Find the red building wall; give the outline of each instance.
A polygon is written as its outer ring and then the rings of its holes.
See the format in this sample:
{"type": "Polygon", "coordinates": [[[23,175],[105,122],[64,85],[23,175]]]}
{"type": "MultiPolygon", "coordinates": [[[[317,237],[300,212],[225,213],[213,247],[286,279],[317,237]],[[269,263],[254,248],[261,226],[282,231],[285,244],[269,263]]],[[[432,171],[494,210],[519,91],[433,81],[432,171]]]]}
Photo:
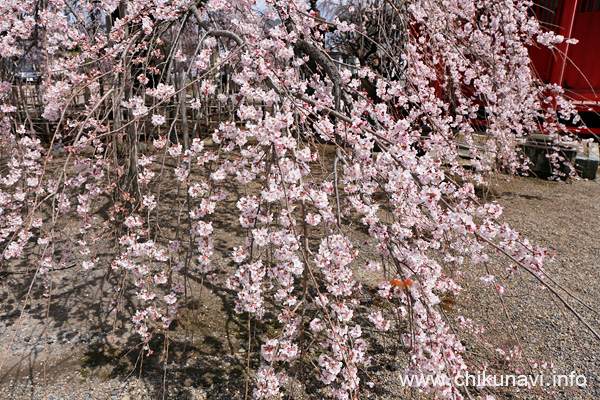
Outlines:
{"type": "Polygon", "coordinates": [[[580,0],[577,4],[572,36],[580,41],[578,44],[569,46],[567,55],[571,62],[567,62],[564,85],[565,89],[574,91],[573,96],[579,95],[584,97],[580,100],[600,100],[600,0],[580,0]]]}
{"type": "Polygon", "coordinates": [[[564,88],[566,96],[574,100],[581,117],[588,128],[582,129],[574,126],[569,129],[580,134],[593,134],[600,139],[600,0],[536,0],[533,10],[544,27],[568,38],[574,38],[578,40],[577,44],[561,43],[552,51],[546,48],[538,47],[529,48],[533,65],[541,80],[546,83],[554,83],[564,88]]]}
{"type": "Polygon", "coordinates": [[[537,0],[534,11],[545,28],[550,29],[567,38],[575,38],[580,41],[574,45],[564,43],[558,46],[558,51],[552,51],[546,48],[535,47],[530,49],[533,64],[541,79],[547,83],[556,83],[566,89],[567,94],[575,100],[589,102],[600,102],[600,0],[537,0]]]}

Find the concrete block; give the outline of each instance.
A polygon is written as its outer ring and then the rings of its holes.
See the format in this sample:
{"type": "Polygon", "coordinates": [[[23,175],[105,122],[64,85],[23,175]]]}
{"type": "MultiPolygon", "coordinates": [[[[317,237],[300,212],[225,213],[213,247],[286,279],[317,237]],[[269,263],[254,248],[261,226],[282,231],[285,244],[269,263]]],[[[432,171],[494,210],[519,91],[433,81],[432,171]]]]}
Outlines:
{"type": "Polygon", "coordinates": [[[571,170],[570,165],[574,165],[576,154],[576,150],[568,146],[560,145],[558,149],[553,149],[551,145],[544,140],[533,138],[539,140],[530,140],[521,146],[523,153],[529,160],[529,166],[531,173],[539,177],[546,178],[553,176],[557,174],[563,179],[567,178],[571,170]],[[557,153],[563,157],[564,161],[558,163],[558,168],[552,165],[547,155],[557,153]]]}
{"type": "Polygon", "coordinates": [[[598,143],[586,143],[584,146],[583,151],[579,151],[577,154],[575,164],[575,168],[579,176],[582,178],[593,180],[597,177],[597,174],[600,163],[600,152],[598,143]]]}

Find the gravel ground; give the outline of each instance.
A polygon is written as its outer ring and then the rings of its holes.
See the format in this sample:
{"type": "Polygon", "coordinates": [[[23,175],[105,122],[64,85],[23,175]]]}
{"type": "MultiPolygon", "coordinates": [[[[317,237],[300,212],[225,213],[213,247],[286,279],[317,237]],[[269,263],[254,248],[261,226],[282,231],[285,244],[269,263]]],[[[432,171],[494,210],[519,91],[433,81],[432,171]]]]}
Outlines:
{"type": "MultiPolygon", "coordinates": [[[[521,274],[515,278],[508,278],[504,270],[506,265],[492,264],[488,266],[498,283],[506,287],[504,298],[506,312],[491,289],[482,285],[477,278],[485,274],[480,270],[465,271],[474,283],[466,285],[464,306],[457,310],[482,323],[487,322],[489,332],[498,337],[497,341],[507,347],[520,344],[523,349],[523,359],[531,361],[528,366],[524,363],[524,371],[534,364],[552,363],[553,368],[533,368],[533,374],[543,374],[549,380],[553,374],[569,374],[573,371],[587,378],[587,386],[582,389],[555,387],[553,391],[543,393],[533,390],[498,397],[515,398],[600,399],[600,343],[570,311],[553,295],[530,276],[521,274]]],[[[546,266],[546,273],[555,280],[557,291],[596,331],[600,333],[600,315],[579,304],[575,297],[598,311],[600,295],[600,182],[583,180],[560,183],[528,178],[499,183],[496,200],[504,207],[504,216],[514,229],[524,233],[533,243],[548,249],[556,258],[546,266]]],[[[489,369],[498,373],[507,372],[492,362],[489,369]]]]}
{"type": "MultiPolygon", "coordinates": [[[[162,398],[162,372],[151,366],[141,377],[130,368],[138,361],[139,349],[130,351],[136,342],[119,323],[111,324],[109,310],[102,308],[108,298],[104,297],[105,270],[79,277],[67,271],[57,275],[51,318],[46,319],[44,301],[31,301],[24,309],[20,323],[22,302],[18,301],[28,289],[24,277],[5,275],[0,313],[0,357],[7,356],[0,373],[0,399],[39,399],[72,400],[110,399],[125,400],[162,398]],[[43,362],[47,358],[45,393],[43,362]],[[20,330],[11,342],[18,322],[20,330]]],[[[506,289],[504,300],[505,311],[494,292],[480,284],[479,276],[485,275],[479,266],[465,269],[464,297],[451,312],[471,317],[475,323],[486,323],[490,344],[481,343],[475,337],[465,343],[472,363],[479,366],[485,359],[491,373],[511,373],[495,347],[511,348],[520,344],[523,349],[522,370],[552,376],[551,368],[542,368],[543,363],[552,363],[555,374],[568,374],[574,371],[587,377],[586,388],[558,387],[543,391],[537,388],[518,391],[514,389],[472,389],[470,395],[494,394],[499,399],[600,399],[600,342],[553,296],[527,275],[507,279],[502,263],[490,263],[488,267],[506,289]]],[[[505,220],[536,243],[547,248],[557,256],[547,267],[547,272],[573,296],[557,290],[596,330],[600,332],[600,316],[577,303],[573,295],[595,308],[600,297],[600,181],[576,181],[558,183],[529,178],[518,178],[508,182],[500,179],[491,199],[505,206],[505,220]]],[[[212,304],[213,309],[194,309],[195,316],[205,322],[206,328],[192,343],[191,350],[173,349],[171,360],[179,360],[177,370],[169,370],[169,386],[165,397],[171,399],[244,399],[246,354],[243,342],[237,340],[245,322],[226,309],[223,293],[204,291],[202,304],[212,304]]],[[[394,351],[381,341],[381,356],[369,372],[377,385],[364,393],[367,399],[423,398],[415,391],[401,386],[398,377],[402,371],[406,355],[394,351]]],[[[34,292],[32,298],[43,298],[34,292]]]]}

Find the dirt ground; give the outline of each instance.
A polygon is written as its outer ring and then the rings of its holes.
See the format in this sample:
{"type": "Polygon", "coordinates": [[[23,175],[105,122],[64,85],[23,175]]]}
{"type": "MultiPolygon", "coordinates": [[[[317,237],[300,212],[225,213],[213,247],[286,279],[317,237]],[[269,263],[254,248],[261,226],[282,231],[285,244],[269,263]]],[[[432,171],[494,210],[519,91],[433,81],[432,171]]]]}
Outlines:
{"type": "MultiPolygon", "coordinates": [[[[130,323],[136,304],[124,302],[116,319],[110,307],[111,289],[116,279],[108,265],[84,272],[74,264],[54,272],[50,299],[43,296],[43,285],[34,284],[27,302],[23,302],[35,270],[25,263],[2,274],[0,292],[0,359],[5,359],[0,374],[0,399],[113,399],[122,400],[163,398],[178,399],[241,399],[252,390],[247,388],[246,366],[260,362],[254,344],[275,327],[271,321],[253,325],[253,335],[248,338],[248,318],[234,313],[232,304],[235,294],[210,284],[191,271],[187,276],[190,289],[181,319],[169,339],[169,359],[164,363],[163,336],[154,337],[152,345],[158,350],[147,358],[130,323]],[[248,343],[253,351],[248,358],[248,343]]],[[[523,347],[523,359],[519,362],[525,372],[550,374],[568,374],[574,371],[587,378],[587,386],[583,388],[556,387],[549,390],[506,388],[501,389],[473,388],[469,395],[495,394],[499,399],[600,399],[600,343],[564,305],[529,276],[507,277],[502,264],[490,263],[487,267],[506,288],[503,305],[491,289],[481,285],[482,267],[467,267],[464,272],[464,295],[448,308],[448,318],[461,313],[488,327],[489,346],[474,336],[465,342],[470,364],[481,366],[485,363],[492,373],[508,372],[507,365],[495,346],[523,347]]],[[[506,221],[537,244],[546,247],[557,256],[547,267],[547,273],[571,294],[559,289],[561,294],[590,325],[600,332],[600,316],[597,311],[600,292],[600,181],[573,181],[559,183],[530,178],[517,178],[509,182],[500,176],[488,199],[504,205],[506,221]],[[576,300],[592,306],[588,310],[576,300]]],[[[398,380],[406,362],[406,355],[396,348],[389,339],[367,331],[377,357],[368,372],[377,384],[364,392],[367,399],[422,398],[416,390],[403,387],[398,380]]],[[[233,245],[227,233],[232,215],[222,214],[217,219],[216,264],[223,279],[232,271],[232,264],[221,255],[229,254],[233,245]]],[[[113,242],[97,242],[98,254],[108,253],[113,242]]],[[[308,390],[305,398],[320,398],[324,393],[308,390]]],[[[369,299],[364,299],[363,307],[370,307],[369,299]]]]}

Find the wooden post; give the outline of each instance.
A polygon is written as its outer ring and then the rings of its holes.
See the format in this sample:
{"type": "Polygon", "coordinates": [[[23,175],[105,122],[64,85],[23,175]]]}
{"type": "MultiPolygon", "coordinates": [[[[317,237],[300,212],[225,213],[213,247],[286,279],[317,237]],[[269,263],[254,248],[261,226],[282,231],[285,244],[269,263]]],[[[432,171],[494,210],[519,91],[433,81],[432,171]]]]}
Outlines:
{"type": "MultiPolygon", "coordinates": [[[[581,0],[565,0],[564,4],[561,11],[558,34],[563,35],[567,39],[571,37],[574,25],[576,12],[581,0]]],[[[558,44],[557,47],[560,53],[552,66],[550,77],[550,83],[555,83],[559,86],[564,86],[565,75],[568,58],[569,44],[565,42],[558,44]]]]}

